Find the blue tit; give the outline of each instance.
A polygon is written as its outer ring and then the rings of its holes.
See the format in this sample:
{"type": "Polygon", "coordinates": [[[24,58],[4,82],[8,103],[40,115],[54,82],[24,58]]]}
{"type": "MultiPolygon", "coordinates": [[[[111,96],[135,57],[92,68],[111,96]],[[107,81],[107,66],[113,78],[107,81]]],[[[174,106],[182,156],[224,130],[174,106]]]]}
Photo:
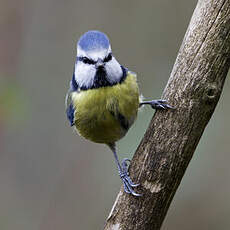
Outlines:
{"type": "Polygon", "coordinates": [[[108,38],[104,33],[97,31],[89,31],[81,36],[77,44],[77,55],[72,78],[70,82],[70,87],[66,97],[66,109],[67,117],[70,123],[77,131],[79,135],[93,142],[106,144],[112,151],[114,155],[120,178],[122,179],[124,187],[124,191],[135,196],[141,196],[133,190],[138,184],[133,183],[128,174],[128,159],[124,159],[120,165],[116,150],[116,142],[125,136],[125,135],[137,117],[139,107],[145,104],[150,104],[155,109],[164,109],[171,108],[165,100],[141,101],[137,82],[136,78],[136,74],[130,71],[118,62],[112,53],[111,46],[108,38]]]}

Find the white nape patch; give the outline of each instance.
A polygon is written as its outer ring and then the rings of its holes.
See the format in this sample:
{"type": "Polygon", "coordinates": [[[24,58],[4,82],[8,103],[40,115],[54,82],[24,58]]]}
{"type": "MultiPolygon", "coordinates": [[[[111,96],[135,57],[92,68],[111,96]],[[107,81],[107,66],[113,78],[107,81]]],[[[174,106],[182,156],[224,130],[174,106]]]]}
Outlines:
{"type": "Polygon", "coordinates": [[[102,49],[92,50],[88,51],[82,50],[80,46],[77,46],[77,56],[80,57],[87,57],[95,61],[98,61],[99,58],[103,60],[111,51],[111,48],[110,45],[108,49],[102,49]]]}
{"type": "Polygon", "coordinates": [[[80,87],[84,87],[83,86],[87,87],[87,88],[92,86],[94,82],[94,78],[96,71],[95,66],[93,65],[86,64],[82,62],[77,62],[75,65],[75,79],[77,83],[80,87]]]}
{"type": "Polygon", "coordinates": [[[121,67],[117,60],[116,61],[115,57],[111,57],[113,58],[108,62],[105,65],[106,72],[107,74],[107,78],[110,83],[112,83],[119,82],[122,76],[123,76],[123,72],[121,67]]]}

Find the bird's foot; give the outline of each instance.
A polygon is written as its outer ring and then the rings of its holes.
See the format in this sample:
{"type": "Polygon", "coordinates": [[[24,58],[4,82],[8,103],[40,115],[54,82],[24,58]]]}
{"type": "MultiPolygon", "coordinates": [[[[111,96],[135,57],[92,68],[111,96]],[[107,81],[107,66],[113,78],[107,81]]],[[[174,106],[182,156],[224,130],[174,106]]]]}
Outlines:
{"type": "Polygon", "coordinates": [[[133,183],[130,177],[129,176],[128,170],[128,166],[127,162],[130,162],[130,160],[126,158],[124,160],[123,158],[121,165],[122,171],[119,172],[120,178],[122,179],[124,186],[124,191],[127,193],[131,194],[135,196],[143,196],[140,194],[136,193],[133,189],[134,187],[138,187],[140,185],[138,184],[133,183]]]}
{"type": "Polygon", "coordinates": [[[152,108],[157,110],[158,109],[164,110],[169,109],[175,109],[174,107],[170,106],[167,102],[167,100],[153,100],[149,101],[144,101],[140,103],[140,107],[141,106],[145,104],[147,104],[151,105],[152,108]]]}

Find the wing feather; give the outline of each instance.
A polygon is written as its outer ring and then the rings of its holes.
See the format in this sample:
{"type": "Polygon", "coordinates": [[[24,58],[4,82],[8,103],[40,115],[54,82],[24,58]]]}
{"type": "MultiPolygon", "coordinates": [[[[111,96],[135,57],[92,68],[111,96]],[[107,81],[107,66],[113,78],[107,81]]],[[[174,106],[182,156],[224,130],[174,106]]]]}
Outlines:
{"type": "MultiPolygon", "coordinates": [[[[73,105],[72,98],[72,93],[73,91],[71,86],[70,87],[70,88],[67,93],[66,96],[65,101],[66,111],[67,119],[69,120],[70,124],[70,126],[73,126],[74,124],[74,115],[75,109],[73,105]]],[[[70,81],[70,86],[71,84],[71,83],[70,81]]]]}

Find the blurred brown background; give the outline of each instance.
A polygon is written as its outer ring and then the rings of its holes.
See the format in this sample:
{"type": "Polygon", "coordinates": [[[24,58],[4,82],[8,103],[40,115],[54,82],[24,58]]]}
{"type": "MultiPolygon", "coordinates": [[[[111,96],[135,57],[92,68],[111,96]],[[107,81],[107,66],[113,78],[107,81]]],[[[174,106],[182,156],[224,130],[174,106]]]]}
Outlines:
{"type": "MultiPolygon", "coordinates": [[[[106,146],[89,142],[75,135],[69,126],[65,116],[64,99],[71,78],[75,56],[75,44],[81,34],[91,29],[98,29],[108,34],[112,44],[113,52],[121,64],[138,73],[140,89],[146,98],[159,98],[167,81],[192,13],[196,4],[196,0],[183,0],[113,1],[99,0],[91,1],[67,0],[13,1],[1,0],[0,13],[0,230],[81,230],[102,229],[103,225],[121,185],[112,154],[106,146]]],[[[222,96],[214,114],[203,136],[170,208],[162,230],[184,229],[189,230],[195,229],[224,230],[230,229],[230,198],[230,172],[229,165],[230,159],[229,142],[230,123],[229,119],[230,81],[227,79],[222,96]]],[[[151,108],[147,108],[139,114],[139,118],[128,134],[119,144],[120,158],[131,157],[141,138],[153,114],[151,108]]]]}

